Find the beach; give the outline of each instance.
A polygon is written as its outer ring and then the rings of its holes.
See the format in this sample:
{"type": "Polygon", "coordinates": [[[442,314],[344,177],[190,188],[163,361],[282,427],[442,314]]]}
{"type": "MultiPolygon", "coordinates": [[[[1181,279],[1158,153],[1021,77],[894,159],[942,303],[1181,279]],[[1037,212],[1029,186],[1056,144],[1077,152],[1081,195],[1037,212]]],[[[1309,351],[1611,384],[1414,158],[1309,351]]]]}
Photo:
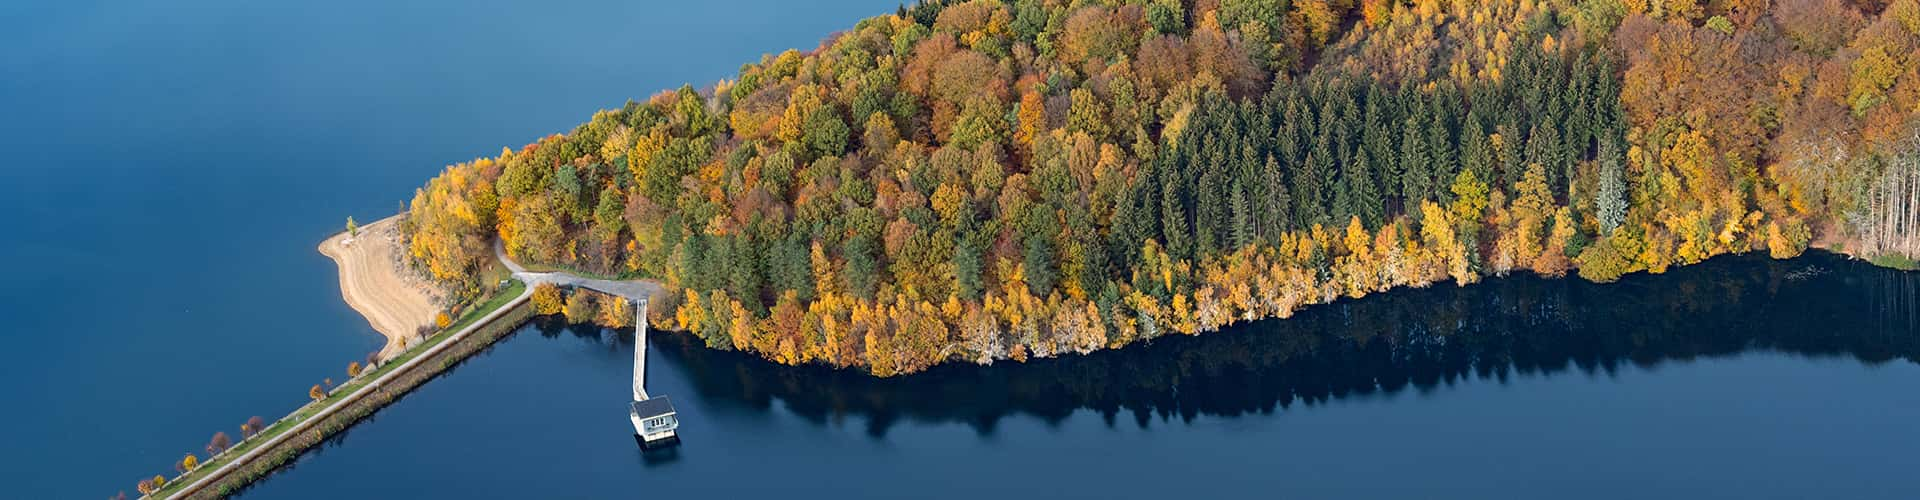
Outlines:
{"type": "Polygon", "coordinates": [[[357,238],[343,231],[320,243],[319,251],[335,261],[340,270],[339,278],[343,298],[349,306],[363,315],[374,329],[387,339],[379,354],[380,359],[388,359],[404,350],[420,328],[431,324],[440,307],[434,293],[424,278],[404,267],[401,259],[405,251],[400,244],[398,221],[400,216],[396,215],[359,227],[357,238]]]}

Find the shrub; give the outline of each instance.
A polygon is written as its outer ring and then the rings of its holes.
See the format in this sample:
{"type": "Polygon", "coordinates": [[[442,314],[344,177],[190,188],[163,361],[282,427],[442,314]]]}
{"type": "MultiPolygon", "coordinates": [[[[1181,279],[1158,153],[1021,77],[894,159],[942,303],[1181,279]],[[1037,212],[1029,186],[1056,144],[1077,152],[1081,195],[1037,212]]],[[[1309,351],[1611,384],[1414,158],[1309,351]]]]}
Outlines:
{"type": "Polygon", "coordinates": [[[609,328],[622,328],[633,326],[634,316],[633,308],[627,300],[616,297],[603,297],[599,304],[599,308],[596,323],[609,328]]]}
{"type": "Polygon", "coordinates": [[[571,294],[565,302],[564,314],[569,323],[586,323],[592,321],[597,309],[592,294],[580,289],[571,294]]]}
{"type": "Polygon", "coordinates": [[[531,299],[537,314],[542,315],[549,315],[561,313],[564,308],[564,299],[558,287],[550,283],[543,283],[536,287],[531,299]]]}
{"type": "Polygon", "coordinates": [[[1583,278],[1600,283],[1612,282],[1631,270],[1632,262],[1621,254],[1610,239],[1603,239],[1587,246],[1578,258],[1579,262],[1578,274],[1583,278]]]}
{"type": "Polygon", "coordinates": [[[1770,256],[1776,259],[1783,259],[1795,257],[1804,252],[1811,238],[1811,231],[1805,223],[1797,219],[1789,219],[1782,223],[1778,221],[1769,223],[1767,227],[1767,245],[1770,256]]]}

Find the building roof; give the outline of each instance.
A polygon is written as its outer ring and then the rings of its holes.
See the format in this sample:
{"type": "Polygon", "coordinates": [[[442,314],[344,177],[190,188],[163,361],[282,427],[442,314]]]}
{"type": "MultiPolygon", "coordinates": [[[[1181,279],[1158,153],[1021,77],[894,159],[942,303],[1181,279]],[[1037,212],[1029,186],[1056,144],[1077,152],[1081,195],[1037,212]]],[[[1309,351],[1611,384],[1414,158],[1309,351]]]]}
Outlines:
{"type": "Polygon", "coordinates": [[[648,399],[631,402],[631,408],[632,413],[642,418],[648,418],[677,413],[669,399],[664,396],[655,396],[648,399]]]}

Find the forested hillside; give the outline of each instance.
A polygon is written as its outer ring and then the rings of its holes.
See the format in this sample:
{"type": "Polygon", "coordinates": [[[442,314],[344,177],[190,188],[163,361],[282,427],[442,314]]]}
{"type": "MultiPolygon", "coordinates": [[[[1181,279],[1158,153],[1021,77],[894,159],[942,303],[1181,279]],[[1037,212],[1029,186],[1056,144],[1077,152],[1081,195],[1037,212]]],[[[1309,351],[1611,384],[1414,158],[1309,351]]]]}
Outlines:
{"type": "Polygon", "coordinates": [[[1606,281],[1741,251],[1794,257],[1812,244],[1871,257],[1920,255],[1920,37],[1917,0],[1519,0],[1396,1],[1392,0],[975,0],[922,3],[862,21],[811,50],[769,55],[707,90],[685,87],[600,113],[571,132],[452,167],[418,191],[405,224],[414,259],[435,277],[477,293],[475,272],[499,237],[516,259],[598,274],[658,279],[670,290],[649,309],[657,327],[690,331],[715,348],[750,350],[777,362],[859,367],[885,377],[956,359],[982,363],[1116,347],[1166,334],[1191,334],[1384,290],[1522,271],[1606,281]]]}

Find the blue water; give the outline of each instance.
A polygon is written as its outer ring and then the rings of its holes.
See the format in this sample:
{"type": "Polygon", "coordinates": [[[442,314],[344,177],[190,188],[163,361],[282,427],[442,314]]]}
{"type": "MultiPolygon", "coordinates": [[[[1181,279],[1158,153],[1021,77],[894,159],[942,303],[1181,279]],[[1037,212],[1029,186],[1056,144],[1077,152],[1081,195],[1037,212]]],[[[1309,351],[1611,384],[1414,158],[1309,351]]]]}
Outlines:
{"type": "Polygon", "coordinates": [[[0,261],[6,268],[0,299],[8,358],[1,366],[0,467],[9,471],[8,496],[47,498],[108,495],[169,468],[183,453],[200,450],[215,430],[234,434],[249,415],[273,418],[301,405],[306,388],[324,377],[343,378],[345,365],[380,346],[376,333],[341,301],[333,265],[314,248],[351,215],[363,222],[385,217],[441,167],[569,129],[594,112],[689,82],[699,85],[727,77],[762,53],[815,46],[822,36],[894,7],[894,1],[800,3],[766,0],[720,2],[361,0],[292,3],[238,0],[13,0],[0,3],[0,187],[0,261]]]}
{"type": "Polygon", "coordinates": [[[706,350],[686,335],[652,332],[649,390],[672,397],[681,413],[683,445],[663,453],[638,449],[620,404],[631,365],[631,333],[537,322],[245,493],[248,498],[483,498],[610,497],[986,498],[1040,496],[1070,498],[1915,498],[1920,396],[1911,387],[1920,376],[1920,276],[1891,273],[1823,254],[1783,263],[1754,257],[1724,258],[1659,277],[1636,277],[1608,286],[1517,277],[1472,287],[1403,291],[1309,310],[1290,320],[1262,322],[1207,336],[1163,339],[1147,346],[1033,363],[943,367],[914,377],[882,380],[824,369],[776,367],[742,355],[706,350]]]}
{"type": "MultiPolygon", "coordinates": [[[[906,379],[881,380],[815,368],[779,368],[736,354],[705,351],[682,337],[654,331],[651,390],[672,396],[683,413],[685,444],[664,454],[638,450],[623,412],[633,333],[534,324],[250,490],[248,498],[501,498],[773,495],[846,498],[1115,497],[1575,497],[1916,498],[1920,409],[1915,277],[1819,255],[1785,263],[1738,257],[1606,286],[1525,278],[1385,294],[1199,338],[1170,338],[1119,352],[985,368],[947,367],[906,379]]],[[[713,82],[765,52],[805,46],[895,2],[342,1],[338,2],[17,0],[0,7],[0,263],[7,265],[0,300],[10,358],[0,365],[0,466],[8,471],[7,498],[67,498],[124,492],[253,414],[272,419],[302,404],[306,388],[378,347],[381,339],[341,301],[332,264],[313,249],[349,215],[366,222],[388,215],[439,167],[566,130],[598,110],[687,82],[713,82]]]]}

